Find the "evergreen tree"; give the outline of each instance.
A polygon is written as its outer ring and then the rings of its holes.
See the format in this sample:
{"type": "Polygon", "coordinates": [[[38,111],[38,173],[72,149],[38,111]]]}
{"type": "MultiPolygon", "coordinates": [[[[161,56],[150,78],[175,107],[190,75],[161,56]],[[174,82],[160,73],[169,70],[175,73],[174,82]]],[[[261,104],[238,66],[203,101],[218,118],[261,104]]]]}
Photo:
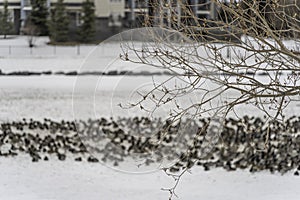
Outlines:
{"type": "Polygon", "coordinates": [[[63,0],[58,0],[53,11],[52,10],[51,18],[49,22],[49,27],[50,37],[51,41],[58,42],[65,42],[68,40],[69,30],[69,21],[65,6],[63,2],[63,0]]]}
{"type": "Polygon", "coordinates": [[[80,28],[80,41],[84,42],[88,42],[93,41],[95,34],[95,8],[94,3],[90,0],[86,0],[82,5],[82,11],[83,15],[81,18],[81,19],[83,22],[80,28]]]}
{"type": "Polygon", "coordinates": [[[35,26],[37,30],[39,35],[48,35],[48,31],[47,20],[49,14],[48,11],[47,4],[47,0],[31,0],[32,9],[31,13],[29,17],[31,24],[35,26]]]}
{"type": "Polygon", "coordinates": [[[4,39],[8,36],[6,35],[13,32],[13,24],[10,20],[9,17],[8,4],[7,0],[5,2],[4,0],[3,10],[4,11],[0,13],[0,34],[2,34],[4,39]]]}

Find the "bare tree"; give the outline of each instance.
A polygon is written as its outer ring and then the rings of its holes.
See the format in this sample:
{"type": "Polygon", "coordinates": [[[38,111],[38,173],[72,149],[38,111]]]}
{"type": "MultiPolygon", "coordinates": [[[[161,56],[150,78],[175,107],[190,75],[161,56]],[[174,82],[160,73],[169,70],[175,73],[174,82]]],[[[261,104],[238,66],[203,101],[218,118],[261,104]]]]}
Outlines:
{"type": "Polygon", "coordinates": [[[35,45],[36,40],[38,35],[39,35],[39,32],[37,26],[36,26],[29,22],[23,29],[23,33],[27,35],[27,39],[28,45],[30,48],[33,48],[35,45]]]}
{"type": "MultiPolygon", "coordinates": [[[[175,103],[169,118],[175,122],[188,115],[191,118],[207,116],[212,118],[218,113],[225,117],[229,115],[239,117],[237,110],[246,105],[263,112],[269,122],[284,120],[284,110],[289,105],[293,105],[294,101],[299,101],[300,91],[300,15],[300,1],[293,0],[262,1],[258,0],[230,1],[213,0],[191,5],[182,0],[173,1],[173,0],[158,1],[152,0],[150,5],[151,15],[147,16],[145,24],[151,27],[161,27],[159,28],[150,28],[140,33],[145,37],[150,35],[151,39],[138,46],[133,43],[126,42],[122,45],[123,53],[120,57],[125,61],[149,65],[169,71],[172,75],[164,82],[160,84],[155,84],[152,90],[141,95],[141,100],[130,105],[145,109],[144,103],[147,99],[155,103],[156,107],[164,106],[170,102],[175,103]],[[197,101],[188,106],[182,106],[176,103],[177,96],[188,95],[192,93],[197,96],[197,101]],[[197,12],[199,8],[208,11],[206,16],[201,15],[197,12]],[[173,83],[175,79],[180,79],[184,84],[173,83]],[[164,31],[169,31],[168,36],[164,35],[164,31]],[[206,83],[214,86],[209,88],[206,83]]],[[[175,187],[168,189],[172,197],[181,175],[172,175],[176,181],[175,187]]],[[[196,148],[195,142],[187,151],[186,157],[192,156],[190,152],[196,148]]],[[[200,134],[208,134],[200,131],[195,136],[195,141],[200,134]]],[[[194,164],[185,165],[184,172],[194,164]]],[[[203,151],[199,156],[195,156],[195,160],[203,155],[203,151]]]]}
{"type": "MultiPolygon", "coordinates": [[[[269,118],[278,120],[282,118],[284,109],[294,98],[299,96],[300,89],[299,85],[300,37],[299,32],[300,18],[297,14],[299,10],[299,1],[241,1],[237,3],[225,3],[221,1],[213,0],[209,3],[216,9],[215,19],[201,18],[194,14],[192,5],[188,5],[181,1],[177,1],[173,5],[171,0],[163,2],[157,0],[158,4],[162,10],[151,18],[159,18],[158,26],[166,30],[173,31],[181,41],[163,38],[158,32],[148,28],[148,34],[155,40],[146,42],[139,48],[129,43],[123,45],[124,55],[120,56],[127,61],[155,66],[169,71],[176,77],[180,76],[188,78],[186,87],[173,89],[178,92],[173,94],[166,88],[157,87],[153,91],[159,90],[169,94],[160,99],[153,99],[159,106],[165,104],[167,97],[169,101],[178,94],[179,89],[183,95],[188,88],[192,91],[202,89],[198,84],[205,80],[210,80],[222,88],[220,93],[211,97],[211,99],[194,104],[191,108],[177,109],[177,118],[188,109],[197,108],[197,115],[203,113],[200,108],[214,98],[229,91],[234,91],[237,96],[222,103],[218,107],[228,113],[234,110],[236,106],[247,103],[253,105],[264,112],[269,118]],[[263,80],[258,79],[263,74],[263,80]],[[177,13],[179,7],[181,15],[177,13]],[[179,33],[183,35],[178,37],[179,33]],[[269,112],[273,110],[277,112],[269,112]]],[[[140,105],[145,98],[150,98],[151,94],[146,94],[144,99],[134,105],[140,105]]],[[[208,95],[214,91],[206,91],[208,95]]]]}

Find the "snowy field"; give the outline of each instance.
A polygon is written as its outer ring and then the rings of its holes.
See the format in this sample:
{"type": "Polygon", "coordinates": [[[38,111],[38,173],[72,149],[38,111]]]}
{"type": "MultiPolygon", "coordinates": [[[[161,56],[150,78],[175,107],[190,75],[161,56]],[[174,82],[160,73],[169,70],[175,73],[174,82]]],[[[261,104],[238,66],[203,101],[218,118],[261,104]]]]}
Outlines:
{"type": "MultiPolygon", "coordinates": [[[[160,189],[172,187],[175,182],[161,171],[147,174],[128,174],[115,171],[100,164],[92,164],[85,162],[78,163],[67,160],[63,162],[54,160],[47,162],[33,163],[28,159],[22,157],[10,158],[0,157],[0,200],[79,200],[84,199],[91,200],[110,199],[114,200],[161,199],[168,199],[168,192],[164,192],[160,189]]],[[[18,76],[0,77],[0,121],[2,122],[33,118],[39,120],[46,118],[50,118],[54,120],[72,120],[79,117],[83,119],[103,116],[108,117],[147,115],[136,110],[123,110],[117,104],[138,100],[136,96],[132,95],[138,88],[151,85],[154,80],[150,77],[106,77],[100,80],[96,77],[82,77],[88,80],[95,79],[92,83],[98,83],[91,88],[85,88],[90,85],[83,85],[77,92],[74,101],[73,96],[73,90],[77,80],[76,77],[54,76],[19,77],[18,76]],[[86,107],[94,102],[96,106],[87,111],[86,107]],[[95,90],[94,96],[90,96],[89,89],[95,90]]],[[[188,173],[183,177],[176,191],[180,199],[187,200],[209,199],[222,200],[238,200],[242,199],[249,200],[279,200],[283,199],[296,200],[300,198],[300,180],[298,176],[293,176],[292,172],[284,175],[263,172],[252,174],[247,171],[228,172],[217,168],[206,173],[201,167],[195,167],[190,174],[188,173]]],[[[55,49],[46,45],[48,38],[39,38],[36,42],[37,46],[31,52],[27,45],[27,37],[19,37],[15,39],[0,40],[0,69],[5,72],[21,70],[44,71],[50,70],[57,71],[64,71],[79,70],[87,56],[94,46],[82,46],[78,56],[76,47],[62,47],[55,49]],[[20,49],[12,47],[10,55],[9,50],[10,45],[20,45],[20,49]]],[[[300,103],[294,101],[285,111],[286,116],[299,115],[300,111],[300,103]]],[[[264,115],[244,106],[237,110],[241,116],[246,114],[260,116],[264,115]]],[[[168,108],[162,110],[158,110],[155,116],[166,116],[168,108]]],[[[181,103],[186,103],[195,96],[189,96],[181,99],[181,103]]],[[[102,66],[100,60],[92,61],[98,63],[100,72],[107,66],[102,66]]],[[[131,66],[119,66],[117,62],[114,67],[121,67],[121,69],[130,69],[131,66]]],[[[167,77],[161,76],[156,81],[161,81],[167,77]]],[[[105,63],[114,58],[108,57],[105,63]]]]}
{"type": "Polygon", "coordinates": [[[35,40],[35,48],[28,48],[28,38],[25,36],[20,36],[10,39],[4,40],[0,40],[0,64],[2,71],[8,72],[20,70],[24,71],[29,70],[37,71],[56,70],[71,70],[78,69],[80,65],[83,61],[85,57],[95,46],[84,46],[80,47],[80,55],[78,55],[77,48],[76,46],[62,47],[57,47],[46,45],[49,40],[47,37],[40,37],[35,40]]]}
{"type": "MultiPolygon", "coordinates": [[[[91,200],[100,200],[104,199],[111,200],[134,200],[147,199],[164,200],[168,199],[168,192],[162,191],[161,188],[169,188],[174,184],[173,180],[160,171],[155,173],[138,175],[132,174],[126,174],[114,171],[99,164],[77,163],[66,161],[57,161],[33,163],[18,158],[16,159],[0,159],[0,200],[80,200],[84,199],[91,200]]],[[[187,173],[182,179],[177,190],[178,199],[187,200],[209,199],[214,200],[238,200],[242,199],[247,200],[279,200],[284,199],[295,200],[299,199],[300,194],[299,187],[300,179],[290,174],[285,175],[264,173],[252,174],[242,171],[228,172],[218,169],[206,172],[198,168],[192,170],[191,174],[187,173]]]]}
{"type": "MultiPolygon", "coordinates": [[[[115,61],[113,65],[109,67],[110,71],[116,69],[120,71],[124,70],[147,71],[157,71],[157,69],[150,67],[146,67],[140,68],[134,65],[124,65],[123,62],[115,62],[119,55],[116,49],[120,47],[119,43],[112,43],[114,44],[107,43],[100,46],[94,45],[55,46],[47,45],[49,38],[45,37],[38,37],[35,41],[35,47],[29,49],[26,36],[18,36],[18,37],[6,40],[0,39],[0,68],[3,72],[22,71],[33,71],[37,72],[50,71],[56,72],[65,71],[63,72],[72,71],[81,71],[80,69],[88,66],[95,71],[105,71],[108,65],[111,61],[115,61]],[[90,59],[85,59],[90,56],[90,59]]],[[[85,68],[81,70],[85,71],[85,68]]]]}
{"type": "MultiPolygon", "coordinates": [[[[100,78],[95,76],[85,76],[80,78],[80,81],[90,83],[76,88],[76,94],[73,99],[73,92],[77,77],[59,76],[52,76],[32,76],[28,77],[10,76],[4,76],[0,77],[0,121],[20,120],[23,118],[32,118],[38,120],[45,118],[50,118],[54,120],[64,120],[80,119],[84,119],[102,117],[116,117],[121,116],[125,117],[144,116],[149,116],[149,113],[143,112],[139,108],[127,109],[120,108],[119,104],[125,105],[136,102],[141,99],[141,96],[137,95],[136,92],[145,88],[153,86],[153,81],[152,77],[145,76],[131,77],[113,76],[115,77],[104,77],[100,78]]],[[[242,105],[235,111],[241,116],[248,115],[261,117],[265,114],[260,111],[254,110],[249,105],[242,105]]],[[[290,104],[285,110],[284,114],[288,117],[300,114],[300,104],[298,100],[290,104]]],[[[191,94],[178,99],[179,103],[185,107],[198,100],[197,94],[191,94]]],[[[174,104],[170,104],[154,112],[152,117],[167,117],[167,114],[174,104]]],[[[160,76],[153,79],[159,83],[168,78],[167,76],[160,76]]],[[[146,102],[147,108],[153,108],[152,104],[146,102]]],[[[232,94],[228,94],[230,97],[232,94]]]]}

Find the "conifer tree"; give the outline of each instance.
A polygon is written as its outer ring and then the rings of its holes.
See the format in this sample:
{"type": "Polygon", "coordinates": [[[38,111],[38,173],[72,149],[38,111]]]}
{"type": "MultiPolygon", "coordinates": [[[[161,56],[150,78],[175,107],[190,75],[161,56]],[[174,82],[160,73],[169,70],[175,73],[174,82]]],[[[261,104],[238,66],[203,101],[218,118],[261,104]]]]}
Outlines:
{"type": "Polygon", "coordinates": [[[4,3],[3,8],[3,12],[0,13],[0,34],[2,34],[4,39],[8,36],[6,35],[10,33],[13,31],[13,24],[10,20],[9,17],[8,4],[7,0],[5,0],[4,3]]]}
{"type": "Polygon", "coordinates": [[[82,5],[82,10],[83,16],[81,17],[82,23],[81,27],[80,28],[80,41],[83,42],[90,42],[94,40],[95,32],[95,8],[94,3],[90,0],[86,0],[82,5]]]}
{"type": "Polygon", "coordinates": [[[47,20],[49,14],[47,6],[47,0],[31,0],[31,4],[32,8],[29,18],[30,22],[30,24],[36,27],[39,36],[40,35],[48,35],[48,31],[47,20]]]}
{"type": "Polygon", "coordinates": [[[63,0],[58,0],[56,4],[54,9],[51,14],[51,18],[49,22],[49,27],[50,37],[51,41],[56,42],[65,42],[68,40],[69,32],[69,20],[63,0]]]}

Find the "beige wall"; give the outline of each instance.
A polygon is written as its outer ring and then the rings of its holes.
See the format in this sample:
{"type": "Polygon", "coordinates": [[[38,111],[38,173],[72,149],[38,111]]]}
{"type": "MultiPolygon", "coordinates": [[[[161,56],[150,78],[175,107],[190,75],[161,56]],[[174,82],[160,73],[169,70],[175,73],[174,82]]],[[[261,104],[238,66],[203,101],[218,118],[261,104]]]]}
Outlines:
{"type": "MultiPolygon", "coordinates": [[[[20,0],[6,0],[10,3],[20,3],[20,0]]],[[[20,8],[20,6],[8,6],[9,9],[16,9],[20,8]]],[[[5,2],[5,0],[0,0],[0,4],[1,3],[5,2]]],[[[4,8],[2,7],[4,6],[0,6],[0,9],[4,8]]]]}
{"type": "MultiPolygon", "coordinates": [[[[65,0],[62,2],[67,3],[81,3],[85,0],[65,0]]],[[[50,0],[50,2],[55,3],[59,0],[50,0]]]]}
{"type": "MultiPolygon", "coordinates": [[[[125,4],[124,0],[94,0],[95,8],[95,13],[97,17],[108,17],[112,14],[124,16],[125,4]]],[[[80,3],[86,0],[64,0],[65,3],[80,3]]],[[[58,1],[56,0],[52,0],[50,1],[54,3],[58,1]]]]}
{"type": "MultiPolygon", "coordinates": [[[[97,17],[109,17],[111,14],[116,16],[120,15],[123,17],[124,17],[125,5],[125,1],[123,0],[94,0],[96,13],[95,13],[97,17]]],[[[64,0],[65,3],[80,3],[86,0],[64,0]]],[[[20,0],[8,0],[8,2],[15,3],[19,3],[22,1],[20,0]]],[[[68,9],[78,9],[78,7],[68,7],[68,9]]],[[[58,1],[56,0],[49,0],[53,3],[55,3],[58,1]]],[[[4,0],[0,0],[0,2],[4,2],[4,0]]],[[[16,6],[19,8],[20,8],[20,6],[16,6]]]]}
{"type": "Polygon", "coordinates": [[[112,14],[113,15],[121,15],[123,18],[125,9],[125,4],[124,0],[94,0],[95,4],[96,12],[96,16],[99,17],[108,17],[112,14]]]}
{"type": "MultiPolygon", "coordinates": [[[[7,1],[13,3],[17,3],[21,1],[19,0],[7,0],[7,1]]],[[[1,3],[5,2],[5,0],[0,0],[0,4],[1,3]]]]}

